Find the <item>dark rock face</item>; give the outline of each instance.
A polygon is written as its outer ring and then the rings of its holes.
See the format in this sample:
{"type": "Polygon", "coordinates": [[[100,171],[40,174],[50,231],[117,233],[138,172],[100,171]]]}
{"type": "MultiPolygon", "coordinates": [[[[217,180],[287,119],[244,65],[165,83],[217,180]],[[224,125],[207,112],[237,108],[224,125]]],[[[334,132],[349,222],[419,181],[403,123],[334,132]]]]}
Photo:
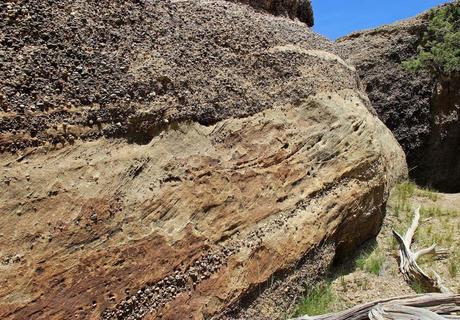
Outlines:
{"type": "Polygon", "coordinates": [[[431,133],[428,138],[424,149],[425,153],[420,155],[420,167],[414,171],[418,175],[417,180],[422,184],[433,186],[435,188],[447,192],[460,192],[460,125],[459,121],[460,99],[460,76],[455,76],[449,79],[439,79],[436,90],[431,101],[431,133]]]}
{"type": "Polygon", "coordinates": [[[356,67],[361,79],[365,84],[368,95],[380,118],[394,134],[406,153],[411,178],[421,185],[429,186],[444,192],[460,192],[460,176],[458,148],[460,141],[459,126],[457,114],[460,102],[458,92],[458,79],[436,79],[425,72],[413,73],[402,68],[401,63],[416,54],[416,50],[428,22],[428,14],[423,14],[415,18],[372,30],[354,33],[337,41],[343,50],[343,56],[356,67]]]}
{"type": "MultiPolygon", "coordinates": [[[[305,25],[295,21],[283,21],[270,15],[253,15],[254,9],[228,2],[210,2],[206,5],[193,5],[170,1],[87,1],[80,3],[69,1],[21,1],[0,3],[0,26],[3,36],[0,46],[0,113],[0,152],[21,150],[26,147],[67,142],[76,139],[91,140],[101,136],[128,136],[135,141],[147,136],[151,138],[166,118],[169,122],[191,119],[207,125],[229,117],[247,116],[271,106],[273,92],[269,94],[266,86],[275,85],[294,72],[288,65],[298,63],[298,59],[290,60],[280,59],[268,69],[263,62],[270,58],[270,53],[257,57],[251,54],[262,47],[302,42],[307,43],[307,47],[332,51],[333,44],[310,31],[305,25]],[[80,130],[57,137],[48,132],[63,124],[77,126],[80,130]],[[258,82],[259,90],[246,94],[245,83],[259,74],[262,78],[258,82]],[[237,17],[227,29],[229,18],[228,12],[237,17]],[[248,68],[254,71],[248,75],[248,68]]],[[[305,1],[273,2],[262,7],[276,13],[301,16],[297,14],[302,7],[310,5],[305,1]]],[[[279,98],[296,100],[311,93],[304,92],[280,93],[279,98]]]]}
{"type": "Polygon", "coordinates": [[[261,9],[276,15],[281,15],[296,19],[306,23],[310,27],[314,25],[314,19],[313,12],[310,0],[229,0],[248,4],[257,9],[261,9]]]}

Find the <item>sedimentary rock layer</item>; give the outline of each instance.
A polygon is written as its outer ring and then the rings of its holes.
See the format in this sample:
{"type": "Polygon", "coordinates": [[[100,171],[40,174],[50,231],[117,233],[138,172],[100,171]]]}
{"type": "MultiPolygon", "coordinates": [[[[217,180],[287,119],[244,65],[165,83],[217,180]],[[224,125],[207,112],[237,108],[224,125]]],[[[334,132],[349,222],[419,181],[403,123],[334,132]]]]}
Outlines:
{"type": "Polygon", "coordinates": [[[148,142],[165,119],[172,121],[191,119],[203,124],[210,124],[226,118],[246,116],[270,107],[274,101],[294,101],[312,94],[312,87],[285,90],[279,84],[297,75],[290,65],[297,62],[286,61],[280,57],[272,59],[273,54],[265,49],[277,45],[303,43],[306,49],[316,48],[332,51],[333,44],[308,30],[305,24],[255,12],[251,7],[230,2],[158,1],[22,1],[0,3],[0,26],[2,30],[0,78],[0,152],[21,150],[29,146],[69,143],[79,139],[92,140],[102,136],[111,137],[129,136],[132,141],[148,142]]]}
{"type": "Polygon", "coordinates": [[[319,244],[330,241],[343,254],[376,233],[383,217],[385,196],[391,183],[404,170],[402,152],[386,128],[367,112],[359,96],[352,92],[326,92],[296,106],[280,106],[243,119],[225,120],[212,126],[189,123],[175,124],[144,146],[104,140],[82,143],[45,154],[42,150],[20,162],[11,157],[2,158],[4,192],[1,196],[0,218],[2,227],[2,286],[0,290],[0,315],[6,319],[69,318],[77,314],[79,318],[127,319],[129,315],[139,318],[143,316],[179,319],[185,314],[197,319],[218,313],[240,299],[257,284],[265,282],[274,272],[291,266],[319,244]]]}

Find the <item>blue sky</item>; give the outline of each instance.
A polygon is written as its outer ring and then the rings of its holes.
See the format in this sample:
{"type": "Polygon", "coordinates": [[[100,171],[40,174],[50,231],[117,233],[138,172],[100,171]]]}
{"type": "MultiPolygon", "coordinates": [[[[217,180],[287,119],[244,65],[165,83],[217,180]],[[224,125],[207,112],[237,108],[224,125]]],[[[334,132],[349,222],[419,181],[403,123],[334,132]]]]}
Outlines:
{"type": "Polygon", "coordinates": [[[367,29],[417,15],[417,14],[437,5],[448,2],[447,0],[312,0],[315,19],[315,23],[314,30],[333,40],[341,36],[348,34],[353,31],[367,29]]]}

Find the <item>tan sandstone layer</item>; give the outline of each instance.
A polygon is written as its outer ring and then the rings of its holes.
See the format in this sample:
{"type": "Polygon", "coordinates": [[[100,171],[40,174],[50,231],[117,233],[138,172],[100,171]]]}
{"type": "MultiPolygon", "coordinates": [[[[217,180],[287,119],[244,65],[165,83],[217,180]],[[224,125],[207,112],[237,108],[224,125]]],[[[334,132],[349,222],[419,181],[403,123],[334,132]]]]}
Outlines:
{"type": "Polygon", "coordinates": [[[124,316],[155,310],[162,311],[165,318],[178,319],[186,314],[198,319],[214,314],[238,299],[250,288],[267,280],[271,274],[294,263],[320,243],[330,241],[343,250],[350,249],[377,232],[384,213],[383,200],[391,184],[404,170],[402,152],[387,129],[367,112],[360,99],[352,91],[339,94],[325,93],[297,106],[280,106],[244,119],[226,120],[208,127],[193,123],[176,124],[144,146],[104,140],[79,144],[57,151],[36,154],[19,163],[12,157],[2,158],[3,174],[8,179],[7,192],[2,193],[1,208],[2,287],[0,291],[2,317],[18,319],[33,318],[67,318],[77,313],[82,318],[96,318],[106,308],[111,309],[103,318],[117,312],[124,316]],[[165,307],[154,309],[162,303],[167,303],[165,307]]]}

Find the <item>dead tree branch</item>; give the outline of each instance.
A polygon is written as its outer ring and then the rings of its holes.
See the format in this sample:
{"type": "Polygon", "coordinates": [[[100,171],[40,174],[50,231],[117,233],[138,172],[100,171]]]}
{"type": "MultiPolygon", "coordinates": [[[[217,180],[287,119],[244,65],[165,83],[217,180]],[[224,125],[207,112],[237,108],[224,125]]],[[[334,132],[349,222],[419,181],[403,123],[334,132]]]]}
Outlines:
{"type": "Polygon", "coordinates": [[[419,224],[420,216],[420,206],[414,212],[414,216],[411,225],[404,236],[404,237],[394,230],[393,231],[394,236],[399,245],[400,264],[399,268],[402,274],[407,281],[417,281],[421,284],[428,290],[435,292],[452,293],[449,289],[443,285],[442,281],[439,275],[433,270],[434,277],[428,275],[425,271],[421,269],[417,262],[419,258],[425,255],[430,254],[441,256],[445,256],[447,254],[446,250],[438,250],[435,244],[427,248],[422,249],[414,253],[411,248],[411,247],[416,230],[419,224]]]}

